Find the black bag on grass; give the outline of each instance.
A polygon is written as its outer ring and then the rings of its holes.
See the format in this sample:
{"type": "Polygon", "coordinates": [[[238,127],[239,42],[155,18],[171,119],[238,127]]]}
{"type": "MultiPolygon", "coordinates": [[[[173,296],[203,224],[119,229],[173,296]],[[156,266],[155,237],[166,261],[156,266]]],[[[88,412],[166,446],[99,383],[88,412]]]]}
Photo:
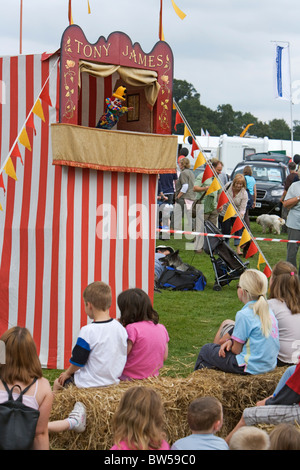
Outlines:
{"type": "Polygon", "coordinates": [[[188,290],[203,291],[205,287],[206,283],[206,279],[202,272],[194,269],[190,270],[182,271],[168,266],[162,274],[159,279],[158,283],[158,287],[161,288],[173,290],[188,290]]]}
{"type": "Polygon", "coordinates": [[[36,381],[36,377],[31,384],[22,391],[19,385],[16,385],[9,389],[6,383],[2,381],[8,394],[8,400],[0,404],[0,450],[31,450],[34,438],[38,419],[40,414],[39,410],[26,406],[23,402],[23,396],[36,381]],[[14,401],[13,394],[13,390],[16,386],[20,391],[18,398],[14,401]]]}

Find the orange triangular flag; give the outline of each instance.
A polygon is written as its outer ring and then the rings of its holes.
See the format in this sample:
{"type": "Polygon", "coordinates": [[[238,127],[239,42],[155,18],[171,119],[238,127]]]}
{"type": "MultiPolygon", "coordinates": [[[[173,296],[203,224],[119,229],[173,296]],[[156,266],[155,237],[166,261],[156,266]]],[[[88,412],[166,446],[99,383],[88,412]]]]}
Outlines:
{"type": "Polygon", "coordinates": [[[194,152],[195,150],[199,150],[199,148],[197,144],[193,138],[192,144],[191,155],[193,158],[194,156],[194,152]]]}
{"type": "Polygon", "coordinates": [[[34,134],[36,135],[36,131],[34,123],[34,118],[33,113],[31,113],[26,122],[26,125],[34,130],[34,134]]]}
{"type": "Polygon", "coordinates": [[[225,192],[223,190],[220,195],[218,200],[217,209],[218,209],[222,206],[228,202],[228,198],[225,192]]]}
{"type": "Polygon", "coordinates": [[[35,114],[39,117],[45,122],[45,119],[43,110],[42,105],[40,100],[38,99],[35,104],[32,111],[35,114]]]}
{"type": "Polygon", "coordinates": [[[263,272],[266,276],[268,278],[271,276],[272,272],[268,265],[266,265],[263,272]]]}
{"type": "Polygon", "coordinates": [[[179,113],[177,112],[179,111],[176,111],[175,120],[174,128],[177,132],[177,125],[181,123],[185,123],[184,122],[179,113]]]}
{"type": "Polygon", "coordinates": [[[233,206],[231,205],[233,204],[229,204],[225,213],[224,218],[223,216],[223,221],[224,221],[232,217],[236,214],[236,212],[233,206]]]}
{"type": "Polygon", "coordinates": [[[217,178],[215,177],[212,182],[207,191],[206,190],[206,195],[207,195],[219,190],[221,187],[220,183],[219,183],[217,178]]]}
{"type": "Polygon", "coordinates": [[[49,105],[52,106],[52,104],[46,85],[42,90],[39,96],[40,98],[41,99],[49,105]]]}
{"type": "Polygon", "coordinates": [[[5,195],[5,190],[6,192],[4,184],[3,177],[2,173],[0,173],[0,188],[3,188],[4,192],[5,195]]]}
{"type": "Polygon", "coordinates": [[[0,210],[3,211],[3,209],[1,203],[0,204],[0,210]]]}
{"type": "Polygon", "coordinates": [[[244,229],[240,240],[239,246],[243,246],[245,244],[250,240],[251,240],[251,237],[249,233],[246,229],[244,229]]]}
{"type": "Polygon", "coordinates": [[[252,241],[250,245],[248,251],[247,249],[247,253],[245,257],[246,259],[251,257],[255,255],[257,253],[258,249],[255,243],[252,241]]]}
{"type": "Polygon", "coordinates": [[[90,0],[87,0],[88,6],[88,14],[92,13],[91,12],[89,1],[90,0]]]}
{"type": "Polygon", "coordinates": [[[28,136],[25,128],[24,127],[18,139],[21,144],[25,146],[28,150],[31,150],[31,148],[28,136]]]}
{"type": "Polygon", "coordinates": [[[260,264],[265,263],[265,260],[261,254],[260,252],[259,254],[257,267],[259,270],[260,264]]]}
{"type": "Polygon", "coordinates": [[[189,136],[191,136],[190,131],[188,129],[186,125],[184,127],[184,135],[183,140],[185,143],[185,138],[189,136]]]}
{"type": "Polygon", "coordinates": [[[204,171],[202,178],[202,183],[206,180],[212,177],[213,175],[214,177],[214,174],[212,170],[209,165],[210,164],[207,164],[204,171]]]}
{"type": "Polygon", "coordinates": [[[16,174],[15,171],[13,164],[13,163],[10,157],[9,157],[4,167],[4,169],[7,175],[16,180],[17,180],[16,174]]]}
{"type": "Polygon", "coordinates": [[[194,166],[194,170],[199,167],[206,163],[206,160],[202,153],[203,152],[199,152],[199,153],[195,162],[194,166]]]}
{"type": "Polygon", "coordinates": [[[231,234],[233,234],[238,231],[244,227],[243,223],[239,217],[237,216],[234,223],[232,227],[231,234]]]}

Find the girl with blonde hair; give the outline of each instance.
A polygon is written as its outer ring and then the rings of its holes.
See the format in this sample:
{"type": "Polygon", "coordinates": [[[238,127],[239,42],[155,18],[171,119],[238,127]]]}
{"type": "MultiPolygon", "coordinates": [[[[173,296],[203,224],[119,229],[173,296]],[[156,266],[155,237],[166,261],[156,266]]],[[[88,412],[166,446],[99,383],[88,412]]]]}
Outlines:
{"type": "Polygon", "coordinates": [[[169,450],[170,446],[165,440],[165,436],[163,431],[164,421],[164,415],[162,402],[160,397],[154,389],[142,386],[134,386],[127,390],[123,395],[120,401],[118,408],[113,417],[112,426],[114,437],[114,444],[111,450],[169,450]]]}
{"type": "Polygon", "coordinates": [[[292,365],[297,363],[300,355],[300,281],[295,267],[287,261],[280,260],[273,268],[270,280],[269,298],[268,302],[278,322],[280,344],[277,365],[282,366],[292,365]]]}
{"type": "Polygon", "coordinates": [[[266,276],[258,270],[254,269],[248,269],[240,276],[239,283],[237,287],[237,293],[239,300],[245,305],[242,309],[238,311],[235,318],[234,327],[229,339],[223,342],[215,342],[204,345],[201,349],[194,369],[209,368],[217,368],[226,372],[242,374],[260,374],[271,371],[276,367],[279,348],[279,344],[278,323],[273,313],[270,309],[266,298],[268,286],[268,281],[266,276]]]}

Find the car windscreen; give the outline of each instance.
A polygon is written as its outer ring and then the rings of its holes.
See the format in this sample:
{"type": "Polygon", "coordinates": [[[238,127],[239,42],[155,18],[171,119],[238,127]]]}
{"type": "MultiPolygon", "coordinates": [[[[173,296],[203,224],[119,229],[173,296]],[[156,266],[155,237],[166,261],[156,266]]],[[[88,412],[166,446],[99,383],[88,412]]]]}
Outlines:
{"type": "MultiPolygon", "coordinates": [[[[284,173],[283,169],[277,166],[251,165],[252,172],[252,176],[254,177],[257,182],[271,182],[284,184],[284,173]]],[[[233,175],[233,177],[238,173],[243,173],[244,166],[240,166],[242,167],[237,168],[233,175]]]]}

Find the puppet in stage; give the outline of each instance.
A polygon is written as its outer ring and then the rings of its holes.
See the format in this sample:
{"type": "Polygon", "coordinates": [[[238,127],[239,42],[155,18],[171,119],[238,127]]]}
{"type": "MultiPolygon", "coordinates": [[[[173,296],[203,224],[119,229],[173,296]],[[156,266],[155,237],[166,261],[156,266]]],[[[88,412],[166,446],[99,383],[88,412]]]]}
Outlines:
{"type": "Polygon", "coordinates": [[[126,113],[133,108],[132,107],[128,108],[122,105],[122,101],[123,103],[126,99],[126,93],[127,91],[125,87],[120,86],[113,94],[111,98],[106,98],[105,103],[106,101],[106,108],[104,113],[99,120],[96,127],[104,129],[110,129],[118,123],[120,117],[126,113]]]}

